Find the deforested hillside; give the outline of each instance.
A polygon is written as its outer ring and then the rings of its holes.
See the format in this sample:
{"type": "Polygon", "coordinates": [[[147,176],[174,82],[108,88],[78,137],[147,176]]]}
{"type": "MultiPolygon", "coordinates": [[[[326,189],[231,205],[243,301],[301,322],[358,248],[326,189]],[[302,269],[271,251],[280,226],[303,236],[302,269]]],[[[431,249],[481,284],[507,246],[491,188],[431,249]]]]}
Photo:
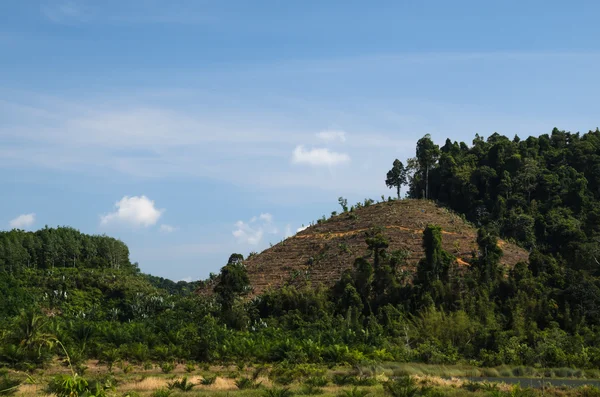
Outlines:
{"type": "MultiPolygon", "coordinates": [[[[271,287],[275,288],[286,284],[299,285],[310,282],[314,285],[322,284],[329,286],[338,280],[345,269],[352,268],[355,259],[367,254],[366,235],[372,228],[384,228],[383,232],[390,242],[389,251],[402,250],[408,255],[406,270],[412,273],[417,263],[424,255],[422,244],[423,231],[427,224],[435,224],[442,228],[442,242],[444,249],[456,257],[460,265],[468,266],[472,259],[476,248],[477,229],[463,220],[460,216],[429,201],[423,200],[396,200],[363,206],[334,216],[306,229],[257,255],[251,255],[245,262],[254,294],[259,294],[271,287]]],[[[510,243],[500,240],[500,245],[504,253],[501,263],[507,266],[512,266],[520,261],[527,261],[529,252],[510,243]]]]}

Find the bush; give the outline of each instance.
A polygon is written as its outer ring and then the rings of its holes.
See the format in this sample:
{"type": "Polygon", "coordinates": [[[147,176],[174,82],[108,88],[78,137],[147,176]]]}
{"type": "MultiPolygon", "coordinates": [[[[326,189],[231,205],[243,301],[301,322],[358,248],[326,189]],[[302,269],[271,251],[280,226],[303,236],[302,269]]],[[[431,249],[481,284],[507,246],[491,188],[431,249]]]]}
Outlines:
{"type": "Polygon", "coordinates": [[[91,395],[95,397],[106,397],[108,390],[112,389],[112,385],[108,381],[103,383],[98,381],[88,382],[86,379],[75,374],[76,375],[58,375],[53,378],[48,385],[46,391],[48,394],[52,394],[58,397],[66,397],[91,395]]]}
{"type": "Polygon", "coordinates": [[[306,384],[301,387],[299,394],[304,395],[319,395],[324,393],[323,389],[314,385],[312,385],[306,384]]]}
{"type": "Polygon", "coordinates": [[[152,370],[154,367],[153,363],[149,362],[145,362],[143,365],[143,369],[146,370],[152,370]]]}
{"type": "Polygon", "coordinates": [[[278,376],[277,376],[273,378],[273,382],[277,384],[285,386],[289,385],[294,382],[294,378],[290,373],[278,376]]]}
{"type": "Polygon", "coordinates": [[[185,367],[185,371],[189,373],[191,373],[195,371],[195,365],[192,363],[187,363],[185,367]]]}
{"type": "Polygon", "coordinates": [[[246,389],[255,389],[261,386],[261,382],[257,382],[253,379],[245,377],[243,377],[235,381],[236,386],[241,390],[246,389]]]}
{"type": "Polygon", "coordinates": [[[367,391],[358,389],[355,385],[354,389],[342,391],[339,395],[341,397],[364,397],[370,394],[371,393],[367,391]]]}
{"type": "Polygon", "coordinates": [[[208,386],[214,384],[216,380],[217,376],[215,375],[213,376],[206,376],[201,379],[200,382],[201,385],[208,386]]]}
{"type": "Polygon", "coordinates": [[[352,375],[344,374],[334,374],[332,379],[333,383],[339,386],[350,385],[354,385],[356,380],[356,377],[352,375]]]}
{"type": "Polygon", "coordinates": [[[417,396],[421,394],[419,388],[416,387],[415,381],[412,377],[408,376],[404,376],[392,381],[384,383],[384,390],[386,394],[395,397],[410,397],[417,396]]]}
{"type": "Polygon", "coordinates": [[[306,385],[318,387],[322,387],[326,386],[329,382],[327,378],[323,376],[315,376],[317,377],[312,377],[308,378],[305,382],[306,385]]]}
{"type": "Polygon", "coordinates": [[[175,380],[171,382],[169,382],[167,386],[169,390],[178,389],[185,392],[191,391],[195,385],[194,383],[190,382],[188,382],[188,378],[187,377],[183,377],[182,379],[175,380]]]}
{"type": "Polygon", "coordinates": [[[167,374],[173,371],[175,367],[173,364],[174,363],[166,362],[162,364],[161,367],[162,372],[167,374]]]}

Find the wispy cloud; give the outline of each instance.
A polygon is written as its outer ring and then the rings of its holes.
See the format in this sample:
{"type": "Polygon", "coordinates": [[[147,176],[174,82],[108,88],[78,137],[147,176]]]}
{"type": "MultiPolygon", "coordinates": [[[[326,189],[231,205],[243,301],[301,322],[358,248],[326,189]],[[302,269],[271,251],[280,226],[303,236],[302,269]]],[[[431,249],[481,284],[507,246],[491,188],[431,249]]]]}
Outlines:
{"type": "Polygon", "coordinates": [[[297,145],[292,154],[292,164],[302,164],[314,166],[335,166],[341,164],[350,162],[350,157],[348,154],[331,151],[327,148],[319,148],[305,149],[303,145],[297,145]]]}
{"type": "Polygon", "coordinates": [[[160,231],[166,233],[172,233],[176,231],[177,231],[178,228],[170,225],[165,224],[161,224],[160,227],[160,231]]]}
{"type": "Polygon", "coordinates": [[[335,141],[342,142],[342,143],[346,141],[346,132],[341,130],[325,130],[316,134],[317,138],[318,138],[323,141],[328,142],[337,142],[335,141]]]}
{"type": "Polygon", "coordinates": [[[279,233],[278,229],[273,223],[273,216],[268,213],[263,213],[256,217],[252,217],[248,223],[240,220],[236,222],[234,231],[232,233],[239,243],[251,245],[255,246],[261,244],[265,234],[275,234],[279,233]]]}
{"type": "Polygon", "coordinates": [[[32,226],[35,222],[36,217],[35,213],[31,213],[27,214],[24,214],[20,215],[14,219],[9,222],[10,228],[15,229],[24,229],[32,226]]]}
{"type": "Polygon", "coordinates": [[[145,196],[135,196],[131,197],[125,196],[119,201],[115,203],[116,211],[105,215],[101,216],[101,225],[122,224],[135,227],[143,226],[144,227],[155,225],[162,214],[164,210],[157,209],[154,202],[145,196]]]}

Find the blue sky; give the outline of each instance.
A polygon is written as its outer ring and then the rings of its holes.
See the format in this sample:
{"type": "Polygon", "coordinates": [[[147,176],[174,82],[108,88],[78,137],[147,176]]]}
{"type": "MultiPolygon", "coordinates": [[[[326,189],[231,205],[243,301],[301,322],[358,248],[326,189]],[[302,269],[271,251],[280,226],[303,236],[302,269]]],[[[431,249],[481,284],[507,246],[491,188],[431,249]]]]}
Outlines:
{"type": "Polygon", "coordinates": [[[597,128],[600,48],[597,20],[600,8],[596,2],[521,1],[376,1],[168,1],[149,0],[61,1],[6,0],[0,3],[0,229],[69,225],[88,233],[105,233],[123,239],[130,247],[132,261],[139,261],[142,271],[177,280],[205,278],[211,272],[217,272],[232,252],[260,251],[323,215],[338,209],[337,196],[347,197],[350,202],[392,194],[383,181],[394,159],[412,157],[416,140],[428,132],[440,144],[448,137],[469,142],[476,133],[486,136],[494,132],[524,136],[551,132],[552,127],[581,132],[597,128]]]}

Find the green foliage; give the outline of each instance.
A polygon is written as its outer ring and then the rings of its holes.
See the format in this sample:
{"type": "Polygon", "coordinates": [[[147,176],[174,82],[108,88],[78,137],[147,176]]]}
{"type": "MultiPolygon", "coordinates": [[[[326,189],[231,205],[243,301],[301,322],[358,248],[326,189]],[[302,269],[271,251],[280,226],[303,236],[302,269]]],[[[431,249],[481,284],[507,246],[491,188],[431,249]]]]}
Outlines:
{"type": "Polygon", "coordinates": [[[171,373],[174,369],[175,367],[173,363],[169,362],[163,362],[160,367],[163,373],[167,374],[171,373]]]}
{"type": "Polygon", "coordinates": [[[185,367],[185,371],[189,373],[191,373],[195,371],[196,369],[196,365],[195,367],[194,363],[186,363],[185,367]]]}
{"type": "Polygon", "coordinates": [[[72,397],[76,396],[85,397],[107,397],[108,395],[107,391],[114,389],[112,385],[109,381],[96,381],[90,382],[84,378],[77,375],[76,373],[72,375],[56,375],[49,383],[46,390],[47,394],[52,394],[58,397],[72,397]]]}
{"type": "Polygon", "coordinates": [[[316,387],[325,387],[329,382],[329,380],[324,376],[313,376],[306,379],[305,384],[316,387]]]}
{"type": "Polygon", "coordinates": [[[384,383],[384,390],[386,394],[395,397],[409,397],[418,396],[422,395],[421,389],[416,386],[416,382],[412,377],[408,376],[402,376],[395,380],[384,383]]]}
{"type": "Polygon", "coordinates": [[[179,390],[185,392],[191,391],[196,385],[193,383],[189,381],[187,377],[182,377],[184,378],[174,380],[170,382],[168,382],[167,387],[170,390],[178,389],[179,390]]]}
{"type": "Polygon", "coordinates": [[[406,184],[407,180],[407,171],[404,166],[404,165],[400,160],[396,159],[393,163],[393,167],[387,174],[385,184],[390,188],[395,187],[397,190],[397,198],[400,199],[400,191],[402,185],[406,184]]]}
{"type": "Polygon", "coordinates": [[[203,376],[201,380],[200,379],[200,384],[204,386],[209,386],[215,383],[217,377],[216,375],[210,376],[206,375],[208,376],[203,376]]]}
{"type": "MultiPolygon", "coordinates": [[[[424,259],[404,251],[392,251],[389,247],[409,246],[419,241],[390,241],[382,226],[366,230],[364,246],[350,245],[351,239],[322,241],[339,249],[339,267],[348,269],[331,288],[311,283],[309,270],[296,272],[292,285],[266,291],[250,299],[249,277],[241,254],[232,254],[222,272],[203,282],[203,291],[214,290],[212,297],[193,293],[198,284],[181,283],[141,274],[136,264],[130,263],[128,246],[107,236],[88,236],[70,228],[45,228],[36,232],[13,231],[0,233],[0,366],[32,371],[56,361],[69,366],[81,376],[62,379],[70,388],[85,388],[83,377],[87,360],[101,360],[111,371],[116,364],[126,373],[132,368],[127,362],[150,369],[153,362],[163,364],[165,374],[173,370],[171,362],[217,364],[277,363],[268,377],[280,385],[297,381],[316,388],[324,387],[311,381],[325,366],[374,364],[384,362],[421,362],[440,365],[456,364],[491,367],[481,371],[492,375],[572,377],[597,376],[600,359],[600,130],[578,135],[556,130],[549,134],[520,140],[495,134],[485,140],[477,135],[471,145],[448,140],[440,149],[427,135],[417,143],[416,157],[405,162],[410,197],[434,200],[457,212],[455,220],[467,219],[478,228],[476,246],[466,241],[463,233],[423,224],[424,259]],[[506,241],[516,242],[530,252],[529,259],[510,268],[502,265],[504,259],[513,264],[516,252],[506,241]],[[342,263],[347,253],[357,258],[353,263],[342,263]],[[460,266],[446,248],[461,256],[460,266]],[[474,249],[470,258],[463,257],[468,249],[474,249]]],[[[343,211],[349,213],[334,220],[357,226],[358,210],[374,204],[368,199],[349,209],[345,198],[338,199],[343,211]]],[[[306,255],[308,269],[320,267],[321,246],[293,254],[306,255]]],[[[350,385],[373,381],[355,374],[333,380],[350,385]]],[[[398,173],[392,172],[390,184],[399,182],[398,173]]],[[[380,203],[387,208],[397,204],[380,203]]]]}
{"type": "Polygon", "coordinates": [[[245,377],[238,378],[235,382],[236,387],[241,390],[248,389],[256,389],[260,387],[262,382],[258,382],[254,379],[245,377]]]}
{"type": "Polygon", "coordinates": [[[353,387],[351,390],[347,390],[343,391],[338,395],[341,397],[364,397],[370,395],[370,392],[369,392],[365,390],[358,389],[357,387],[353,387]]]}

